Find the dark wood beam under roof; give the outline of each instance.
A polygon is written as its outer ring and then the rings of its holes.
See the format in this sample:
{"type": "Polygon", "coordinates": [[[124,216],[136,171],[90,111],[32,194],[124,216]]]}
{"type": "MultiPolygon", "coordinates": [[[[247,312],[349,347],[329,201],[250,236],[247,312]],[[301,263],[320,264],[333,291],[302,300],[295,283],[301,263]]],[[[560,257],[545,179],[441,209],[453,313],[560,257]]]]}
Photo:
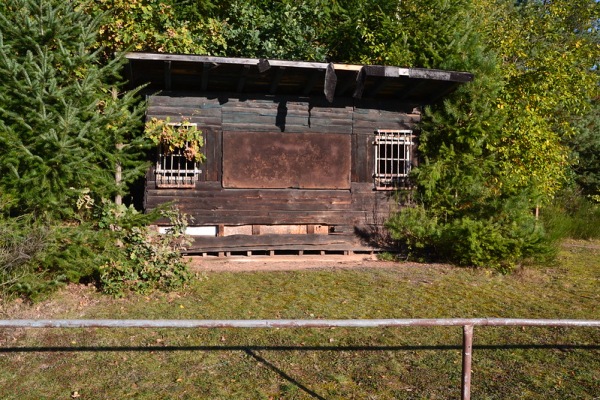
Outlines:
{"type": "Polygon", "coordinates": [[[251,67],[250,65],[243,65],[242,68],[239,78],[236,92],[239,93],[243,92],[244,87],[246,82],[246,79],[251,67]]]}
{"type": "Polygon", "coordinates": [[[425,104],[436,101],[456,88],[459,84],[471,81],[474,75],[466,72],[448,71],[418,68],[405,68],[392,66],[356,65],[332,63],[205,56],[156,53],[126,53],[126,57],[129,61],[129,77],[132,85],[137,86],[148,83],[150,89],[167,90],[190,90],[194,87],[203,91],[220,92],[249,92],[258,91],[263,94],[311,96],[323,96],[332,103],[334,96],[346,97],[401,100],[411,103],[425,104]],[[285,75],[285,86],[281,83],[285,75]]]}
{"type": "Polygon", "coordinates": [[[277,67],[275,70],[275,74],[270,84],[269,94],[276,94],[277,90],[277,89],[285,71],[285,67],[277,67]]]}
{"type": "Polygon", "coordinates": [[[303,95],[309,95],[317,83],[319,78],[322,73],[322,71],[316,69],[311,72],[302,92],[303,95]]]}
{"type": "Polygon", "coordinates": [[[335,92],[337,84],[337,76],[335,70],[334,64],[330,63],[327,67],[325,75],[324,92],[326,98],[331,104],[333,101],[335,92]]]}
{"type": "Polygon", "coordinates": [[[376,80],[376,81],[373,86],[369,90],[366,96],[367,97],[376,97],[379,93],[389,82],[389,80],[381,77],[376,80]]]}
{"type": "Polygon", "coordinates": [[[204,63],[203,62],[202,67],[201,90],[206,91],[208,87],[208,83],[211,65],[210,63],[204,63]]]}
{"type": "Polygon", "coordinates": [[[169,61],[165,61],[164,64],[164,69],[165,89],[167,90],[171,90],[171,62],[169,61]]]}

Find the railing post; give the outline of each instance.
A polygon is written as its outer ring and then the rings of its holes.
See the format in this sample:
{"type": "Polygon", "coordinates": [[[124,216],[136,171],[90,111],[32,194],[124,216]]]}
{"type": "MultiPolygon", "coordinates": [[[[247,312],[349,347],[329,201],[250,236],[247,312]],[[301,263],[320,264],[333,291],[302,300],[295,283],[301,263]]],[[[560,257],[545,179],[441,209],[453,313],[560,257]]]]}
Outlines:
{"type": "Polygon", "coordinates": [[[473,325],[463,325],[463,341],[462,364],[462,385],[461,396],[462,400],[470,400],[471,388],[471,372],[472,356],[473,334],[473,325]]]}

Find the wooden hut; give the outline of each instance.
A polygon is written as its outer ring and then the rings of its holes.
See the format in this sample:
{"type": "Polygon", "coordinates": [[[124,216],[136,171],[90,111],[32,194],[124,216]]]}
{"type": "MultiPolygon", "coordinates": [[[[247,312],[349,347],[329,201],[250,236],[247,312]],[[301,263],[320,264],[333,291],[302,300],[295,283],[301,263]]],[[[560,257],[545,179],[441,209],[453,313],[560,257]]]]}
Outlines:
{"type": "Polygon", "coordinates": [[[147,83],[148,103],[147,117],[191,125],[203,132],[205,161],[198,163],[187,161],[176,151],[169,154],[158,152],[154,165],[146,174],[145,207],[151,209],[164,202],[175,201],[180,209],[194,218],[189,231],[195,241],[189,252],[213,254],[304,252],[360,252],[381,248],[382,223],[397,206],[397,191],[409,186],[408,174],[417,161],[418,126],[422,106],[439,101],[459,85],[474,78],[470,73],[413,68],[257,59],[142,53],[127,53],[129,80],[134,87],[147,83]]]}

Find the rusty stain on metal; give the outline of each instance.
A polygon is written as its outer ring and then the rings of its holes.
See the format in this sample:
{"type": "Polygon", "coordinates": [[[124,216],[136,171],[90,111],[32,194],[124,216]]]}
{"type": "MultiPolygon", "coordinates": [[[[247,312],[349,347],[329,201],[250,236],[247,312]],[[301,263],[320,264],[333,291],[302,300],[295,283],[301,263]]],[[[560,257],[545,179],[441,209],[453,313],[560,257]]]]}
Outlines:
{"type": "Polygon", "coordinates": [[[350,189],[351,153],[351,135],[314,133],[223,132],[223,188],[270,188],[335,189],[350,189]]]}

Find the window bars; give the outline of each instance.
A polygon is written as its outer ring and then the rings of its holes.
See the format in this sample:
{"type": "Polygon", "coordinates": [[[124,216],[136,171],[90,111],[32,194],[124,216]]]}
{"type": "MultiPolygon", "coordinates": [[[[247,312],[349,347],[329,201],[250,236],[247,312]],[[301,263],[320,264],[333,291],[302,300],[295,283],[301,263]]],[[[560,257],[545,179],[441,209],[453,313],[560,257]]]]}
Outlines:
{"type": "MultiPolygon", "coordinates": [[[[198,167],[198,163],[194,160],[189,160],[185,154],[185,147],[181,148],[176,148],[170,152],[166,144],[161,143],[158,147],[157,161],[155,167],[156,185],[160,188],[193,188],[201,171],[198,167]]],[[[195,126],[195,124],[185,124],[188,126],[195,126]]],[[[177,127],[181,124],[172,124],[177,127]]]]}
{"type": "Polygon", "coordinates": [[[381,190],[392,190],[400,187],[408,187],[408,177],[410,172],[413,142],[412,130],[377,130],[375,133],[375,141],[373,142],[375,151],[374,164],[374,180],[375,188],[381,190]]]}

